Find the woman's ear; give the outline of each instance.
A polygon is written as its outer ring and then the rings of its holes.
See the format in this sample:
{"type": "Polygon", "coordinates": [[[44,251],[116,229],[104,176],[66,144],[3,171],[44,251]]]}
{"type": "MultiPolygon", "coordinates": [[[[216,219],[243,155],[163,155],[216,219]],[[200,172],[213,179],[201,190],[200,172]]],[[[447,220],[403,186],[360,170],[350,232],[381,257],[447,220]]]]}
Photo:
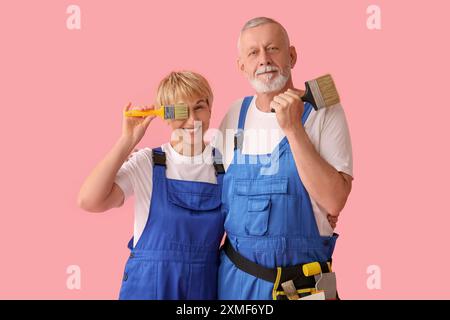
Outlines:
{"type": "Polygon", "coordinates": [[[212,110],[212,104],[209,99],[207,99],[207,103],[208,109],[210,113],[210,117],[211,116],[212,110]]]}

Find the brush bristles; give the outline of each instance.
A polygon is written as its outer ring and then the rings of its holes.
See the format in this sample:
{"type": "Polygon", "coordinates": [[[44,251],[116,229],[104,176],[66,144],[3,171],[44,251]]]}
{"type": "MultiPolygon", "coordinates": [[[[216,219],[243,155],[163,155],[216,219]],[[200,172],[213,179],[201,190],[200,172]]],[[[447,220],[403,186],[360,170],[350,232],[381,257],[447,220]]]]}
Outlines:
{"type": "Polygon", "coordinates": [[[318,109],[331,106],[336,104],[340,102],[340,99],[332,77],[328,74],[320,77],[314,80],[308,82],[311,88],[312,93],[318,109]]]}
{"type": "Polygon", "coordinates": [[[188,105],[181,104],[178,104],[174,105],[170,105],[163,107],[165,108],[164,115],[164,119],[171,120],[183,120],[188,118],[189,116],[189,110],[187,106],[188,105]]]}

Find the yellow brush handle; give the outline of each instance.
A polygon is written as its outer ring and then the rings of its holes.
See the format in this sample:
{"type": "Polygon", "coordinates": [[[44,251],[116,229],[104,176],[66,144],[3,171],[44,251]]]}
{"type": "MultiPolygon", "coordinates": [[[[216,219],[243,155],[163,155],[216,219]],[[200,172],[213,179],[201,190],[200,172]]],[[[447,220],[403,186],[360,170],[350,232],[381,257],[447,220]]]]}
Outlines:
{"type": "Polygon", "coordinates": [[[164,108],[160,108],[156,110],[148,110],[144,111],[138,110],[129,110],[124,112],[124,115],[128,117],[142,117],[151,116],[153,115],[158,116],[164,118],[164,108]]]}

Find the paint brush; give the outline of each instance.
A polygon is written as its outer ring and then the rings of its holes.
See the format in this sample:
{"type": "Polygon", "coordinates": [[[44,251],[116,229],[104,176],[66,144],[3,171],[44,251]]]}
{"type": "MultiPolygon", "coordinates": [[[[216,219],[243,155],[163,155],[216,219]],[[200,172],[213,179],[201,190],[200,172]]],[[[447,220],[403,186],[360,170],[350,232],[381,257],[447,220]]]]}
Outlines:
{"type": "MultiPolygon", "coordinates": [[[[311,103],[316,111],[320,109],[334,105],[340,102],[340,99],[334,82],[330,74],[327,74],[318,78],[305,82],[305,92],[301,99],[302,101],[311,103]]],[[[276,110],[271,109],[272,113],[276,110]]]]}
{"type": "Polygon", "coordinates": [[[189,118],[189,110],[187,104],[177,104],[173,105],[165,105],[155,110],[143,110],[145,111],[137,110],[129,110],[124,112],[124,115],[128,117],[139,117],[154,116],[158,116],[166,120],[183,120],[189,118]]]}

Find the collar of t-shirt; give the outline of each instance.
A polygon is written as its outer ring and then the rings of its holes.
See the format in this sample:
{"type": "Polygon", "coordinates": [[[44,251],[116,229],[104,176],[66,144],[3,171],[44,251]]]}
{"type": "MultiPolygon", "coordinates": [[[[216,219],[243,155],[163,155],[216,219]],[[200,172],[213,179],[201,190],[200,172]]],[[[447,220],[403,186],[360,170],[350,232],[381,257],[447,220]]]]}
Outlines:
{"type": "Polygon", "coordinates": [[[247,154],[264,154],[271,153],[285,135],[278,123],[275,113],[269,112],[264,112],[258,109],[256,105],[256,97],[254,97],[249,107],[246,118],[245,125],[244,143],[243,146],[242,153],[247,154]]]}
{"type": "Polygon", "coordinates": [[[166,153],[166,158],[173,163],[178,164],[196,164],[207,163],[211,164],[213,162],[209,162],[212,158],[212,148],[210,144],[206,145],[202,153],[194,156],[188,156],[178,153],[169,142],[161,146],[162,150],[166,153]]]}
{"type": "Polygon", "coordinates": [[[168,178],[189,181],[195,181],[213,183],[217,183],[217,180],[213,164],[212,149],[211,145],[207,145],[202,153],[192,157],[183,155],[179,153],[168,143],[167,144],[162,145],[162,149],[166,154],[166,174],[168,178]]]}

